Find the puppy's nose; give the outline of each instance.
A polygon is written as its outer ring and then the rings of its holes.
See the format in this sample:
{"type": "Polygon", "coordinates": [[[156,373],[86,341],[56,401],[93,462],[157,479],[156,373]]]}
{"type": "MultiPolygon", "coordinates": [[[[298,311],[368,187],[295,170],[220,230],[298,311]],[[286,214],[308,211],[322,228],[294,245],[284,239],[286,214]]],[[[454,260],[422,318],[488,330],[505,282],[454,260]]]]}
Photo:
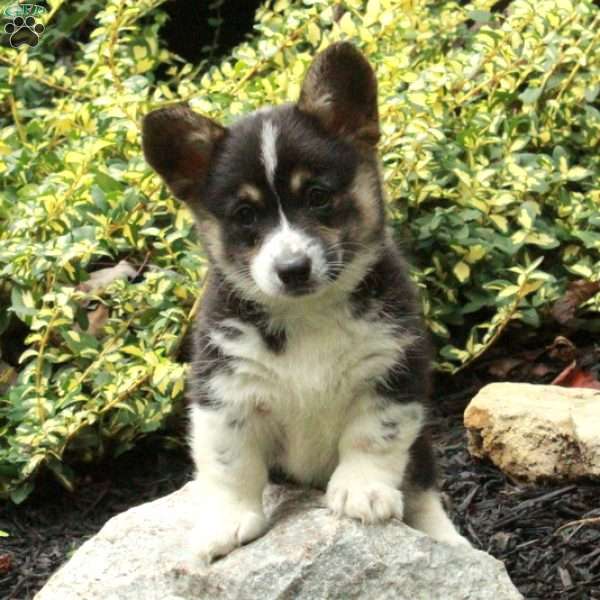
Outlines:
{"type": "Polygon", "coordinates": [[[311,261],[309,257],[304,254],[297,254],[277,261],[275,268],[277,274],[282,283],[287,287],[292,288],[297,288],[307,283],[310,277],[311,271],[311,261]]]}

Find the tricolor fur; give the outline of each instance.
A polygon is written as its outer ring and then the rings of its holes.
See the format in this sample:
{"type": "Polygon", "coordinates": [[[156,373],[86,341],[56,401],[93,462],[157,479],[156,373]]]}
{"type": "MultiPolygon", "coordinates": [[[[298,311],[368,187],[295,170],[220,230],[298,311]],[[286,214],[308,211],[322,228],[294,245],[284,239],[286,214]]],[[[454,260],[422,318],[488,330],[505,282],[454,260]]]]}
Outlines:
{"type": "Polygon", "coordinates": [[[258,110],[226,128],[191,111],[185,104],[150,112],[143,122],[143,144],[147,160],[194,212],[211,266],[195,334],[195,351],[190,384],[192,453],[197,466],[198,524],[193,536],[196,553],[210,560],[263,533],[267,525],[262,506],[262,493],[271,472],[280,472],[293,481],[326,488],[326,502],[333,512],[370,523],[398,517],[439,539],[454,543],[465,543],[444,513],[436,488],[432,450],[424,430],[429,394],[429,349],[405,264],[387,231],[376,149],[379,136],[376,83],[373,71],[362,55],[349,43],[337,43],[317,56],[306,76],[298,103],[258,110]]]}

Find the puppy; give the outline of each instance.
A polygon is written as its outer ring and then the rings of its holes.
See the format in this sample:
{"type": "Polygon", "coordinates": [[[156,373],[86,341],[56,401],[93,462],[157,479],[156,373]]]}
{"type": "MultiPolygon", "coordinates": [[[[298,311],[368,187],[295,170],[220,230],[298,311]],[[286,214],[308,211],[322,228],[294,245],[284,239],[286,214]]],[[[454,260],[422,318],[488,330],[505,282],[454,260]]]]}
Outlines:
{"type": "Polygon", "coordinates": [[[148,162],[193,212],[211,265],[195,333],[195,349],[188,395],[191,402],[191,446],[197,470],[198,509],[193,552],[209,561],[265,533],[267,525],[261,497],[270,473],[276,471],[301,484],[326,488],[326,504],[335,515],[374,524],[395,517],[443,542],[466,543],[444,512],[436,487],[434,459],[424,428],[430,391],[430,351],[406,265],[386,228],[383,192],[376,151],[379,135],[376,78],[366,59],[349,43],[335,43],[317,56],[306,75],[297,103],[260,109],[226,128],[180,104],[152,111],[143,121],[143,149],[148,162]]]}

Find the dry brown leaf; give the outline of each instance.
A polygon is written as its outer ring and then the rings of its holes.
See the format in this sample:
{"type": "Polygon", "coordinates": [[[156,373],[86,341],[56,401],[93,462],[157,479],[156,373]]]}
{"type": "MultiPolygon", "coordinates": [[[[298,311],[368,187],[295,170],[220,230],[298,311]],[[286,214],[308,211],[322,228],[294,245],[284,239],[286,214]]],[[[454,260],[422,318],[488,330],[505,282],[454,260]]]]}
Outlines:
{"type": "Polygon", "coordinates": [[[574,361],[566,367],[552,382],[553,385],[559,385],[563,387],[570,387],[600,389],[600,383],[590,371],[583,370],[577,365],[576,361],[574,361]]]}
{"type": "Polygon", "coordinates": [[[12,566],[12,557],[9,553],[0,554],[0,574],[7,574],[11,570],[12,566]]]}
{"type": "Polygon", "coordinates": [[[600,281],[577,280],[570,283],[564,296],[556,301],[551,310],[552,315],[556,321],[562,325],[569,323],[575,316],[576,311],[579,306],[599,292],[600,292],[600,281]]]}

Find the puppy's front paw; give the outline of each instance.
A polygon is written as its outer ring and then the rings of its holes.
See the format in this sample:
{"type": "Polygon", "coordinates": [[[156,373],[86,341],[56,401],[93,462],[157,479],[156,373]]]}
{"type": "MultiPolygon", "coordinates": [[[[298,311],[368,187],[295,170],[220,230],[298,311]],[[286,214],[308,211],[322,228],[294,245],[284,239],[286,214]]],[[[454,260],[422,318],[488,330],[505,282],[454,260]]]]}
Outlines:
{"type": "Polygon", "coordinates": [[[267,527],[267,521],[261,507],[252,508],[232,500],[223,500],[219,502],[210,502],[208,506],[204,506],[196,524],[193,529],[190,540],[190,548],[193,558],[209,564],[215,558],[226,555],[237,547],[258,537],[264,533],[267,527]]]}
{"type": "Polygon", "coordinates": [[[360,520],[364,523],[373,523],[385,521],[392,517],[403,518],[403,499],[402,492],[386,484],[378,482],[368,482],[357,480],[351,481],[336,477],[335,473],[327,488],[326,500],[329,508],[338,516],[348,516],[360,520]]]}

